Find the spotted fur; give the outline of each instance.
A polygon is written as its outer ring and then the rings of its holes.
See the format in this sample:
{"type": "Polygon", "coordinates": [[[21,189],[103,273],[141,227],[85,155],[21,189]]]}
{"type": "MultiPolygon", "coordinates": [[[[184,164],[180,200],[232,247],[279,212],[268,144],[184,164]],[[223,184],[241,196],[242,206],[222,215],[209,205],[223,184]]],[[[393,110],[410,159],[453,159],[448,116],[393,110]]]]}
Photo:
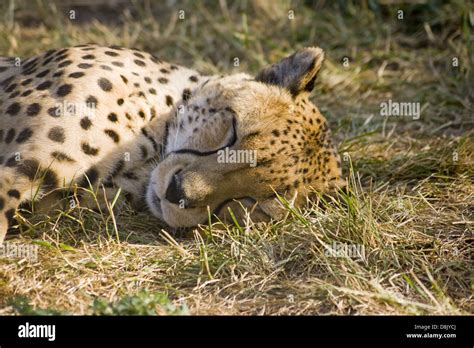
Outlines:
{"type": "MultiPolygon", "coordinates": [[[[244,205],[256,219],[278,218],[282,211],[275,197],[280,194],[301,203],[312,190],[325,192],[343,184],[339,157],[331,140],[326,120],[308,98],[323,60],[323,51],[318,48],[306,48],[263,70],[254,78],[246,74],[223,76],[204,76],[193,70],[165,62],[147,52],[115,46],[80,45],[75,47],[52,50],[26,60],[18,68],[10,58],[0,58],[0,241],[2,241],[20,203],[35,200],[49,202],[46,198],[74,187],[100,188],[111,199],[119,188],[138,210],[145,205],[153,214],[173,227],[191,226],[207,221],[208,210],[225,219],[229,208],[237,211],[244,205]],[[256,164],[219,162],[218,155],[225,148],[232,150],[256,151],[256,164]]],[[[87,204],[88,199],[82,196],[81,204],[87,204]]]]}

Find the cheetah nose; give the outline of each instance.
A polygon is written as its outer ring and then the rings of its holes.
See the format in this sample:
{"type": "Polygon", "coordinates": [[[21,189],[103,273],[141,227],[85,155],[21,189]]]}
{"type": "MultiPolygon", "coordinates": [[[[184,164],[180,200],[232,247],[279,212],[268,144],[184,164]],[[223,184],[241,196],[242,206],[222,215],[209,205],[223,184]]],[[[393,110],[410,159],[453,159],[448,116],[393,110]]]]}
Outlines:
{"type": "Polygon", "coordinates": [[[166,191],[165,198],[170,202],[174,204],[181,205],[185,204],[185,193],[182,187],[182,178],[179,174],[182,170],[178,170],[172,177],[171,181],[166,191]]]}

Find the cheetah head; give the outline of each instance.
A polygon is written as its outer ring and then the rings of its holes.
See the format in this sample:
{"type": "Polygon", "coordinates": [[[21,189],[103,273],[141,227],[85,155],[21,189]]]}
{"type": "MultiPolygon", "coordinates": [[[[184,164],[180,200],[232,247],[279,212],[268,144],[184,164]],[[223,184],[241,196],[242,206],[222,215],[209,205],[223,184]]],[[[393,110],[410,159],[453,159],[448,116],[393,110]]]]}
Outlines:
{"type": "Polygon", "coordinates": [[[341,177],[340,160],[332,141],[326,120],[308,98],[313,87],[325,55],[321,49],[312,47],[301,50],[273,65],[266,67],[254,78],[246,74],[238,74],[208,80],[175,110],[176,116],[169,124],[165,141],[165,156],[153,171],[146,194],[149,207],[153,213],[172,227],[188,227],[207,222],[209,213],[227,221],[231,218],[229,207],[237,219],[242,220],[248,211],[254,222],[282,217],[284,211],[276,195],[280,195],[298,205],[304,203],[311,192],[327,192],[345,184],[341,177]]]}

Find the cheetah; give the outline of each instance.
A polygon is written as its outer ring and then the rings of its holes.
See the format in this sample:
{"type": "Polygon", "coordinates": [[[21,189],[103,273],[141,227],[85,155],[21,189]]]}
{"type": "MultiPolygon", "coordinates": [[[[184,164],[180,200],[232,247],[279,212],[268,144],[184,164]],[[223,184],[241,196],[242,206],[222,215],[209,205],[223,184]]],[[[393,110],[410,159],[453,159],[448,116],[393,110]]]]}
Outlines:
{"type": "Polygon", "coordinates": [[[324,51],[317,47],[304,48],[274,64],[263,68],[256,76],[240,73],[224,76],[207,76],[189,68],[163,61],[150,53],[118,46],[108,47],[89,44],[52,50],[28,59],[18,66],[12,58],[0,58],[0,243],[4,239],[8,229],[13,226],[16,209],[26,201],[49,207],[66,193],[76,192],[80,204],[94,204],[80,188],[97,190],[112,199],[116,193],[138,210],[146,210],[172,228],[191,227],[207,222],[209,215],[229,221],[229,211],[244,211],[258,222],[281,218],[284,210],[278,196],[290,198],[295,205],[302,205],[313,192],[329,192],[344,186],[340,158],[332,141],[327,122],[309,97],[324,59],[324,51]],[[251,162],[234,154],[255,154],[251,162]]]}

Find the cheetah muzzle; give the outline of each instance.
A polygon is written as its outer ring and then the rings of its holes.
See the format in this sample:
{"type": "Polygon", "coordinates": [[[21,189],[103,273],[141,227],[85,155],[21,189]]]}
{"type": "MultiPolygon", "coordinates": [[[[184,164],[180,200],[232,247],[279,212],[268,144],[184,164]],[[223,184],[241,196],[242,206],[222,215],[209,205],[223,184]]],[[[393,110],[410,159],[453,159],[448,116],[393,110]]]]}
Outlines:
{"type": "Polygon", "coordinates": [[[0,242],[4,239],[8,227],[13,225],[15,211],[21,203],[35,200],[49,207],[60,201],[57,193],[75,192],[74,197],[81,205],[92,206],[96,203],[81,188],[92,188],[109,200],[119,192],[137,209],[147,208],[157,217],[172,227],[190,227],[207,221],[209,214],[230,222],[229,209],[239,221],[250,215],[254,222],[281,218],[285,211],[278,199],[278,194],[301,206],[312,192],[328,192],[344,185],[339,157],[331,140],[327,122],[309,98],[324,58],[321,48],[305,48],[264,69],[255,77],[242,73],[226,76],[206,76],[187,68],[165,62],[147,52],[115,46],[82,45],[47,52],[27,60],[18,68],[9,57],[0,59],[0,242]]]}

